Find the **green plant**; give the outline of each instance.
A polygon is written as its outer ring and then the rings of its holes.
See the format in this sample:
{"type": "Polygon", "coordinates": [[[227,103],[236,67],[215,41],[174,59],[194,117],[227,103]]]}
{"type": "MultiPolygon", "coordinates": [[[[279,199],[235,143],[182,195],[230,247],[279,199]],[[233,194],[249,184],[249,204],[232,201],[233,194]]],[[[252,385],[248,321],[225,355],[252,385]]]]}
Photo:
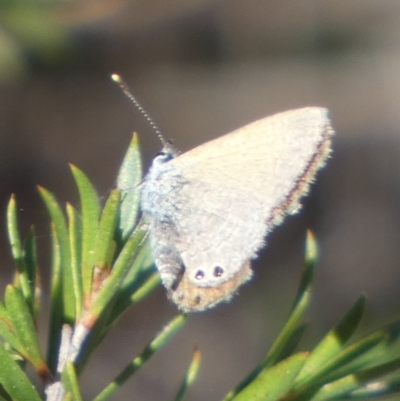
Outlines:
{"type": "MultiPolygon", "coordinates": [[[[116,189],[112,190],[103,208],[99,204],[96,192],[87,177],[75,166],[70,167],[80,195],[80,210],[67,203],[64,211],[51,193],[41,187],[39,191],[50,216],[52,245],[49,339],[46,360],[40,348],[37,331],[37,319],[40,307],[40,284],[36,258],[35,230],[31,228],[23,244],[17,226],[16,199],[11,197],[7,212],[9,240],[16,268],[15,280],[6,287],[4,303],[0,303],[0,400],[77,400],[82,400],[78,378],[87,361],[113,325],[125,310],[145,297],[159,284],[159,279],[153,268],[145,232],[140,223],[138,188],[142,174],[137,137],[134,135],[120,170],[116,189]],[[29,363],[46,386],[42,395],[33,386],[25,372],[29,363]]],[[[265,358],[223,401],[314,401],[372,399],[380,395],[395,396],[400,390],[400,351],[399,346],[400,320],[348,344],[360,321],[365,305],[365,297],[360,297],[342,320],[309,352],[296,352],[306,325],[302,322],[309,303],[314,265],[317,257],[317,246],[310,233],[307,238],[305,264],[300,287],[291,312],[283,329],[265,358]]],[[[106,400],[182,327],[187,317],[179,313],[158,333],[144,350],[110,383],[95,397],[95,401],[106,400]]],[[[175,399],[181,401],[198,373],[200,361],[200,352],[195,350],[189,369],[175,399]]]]}

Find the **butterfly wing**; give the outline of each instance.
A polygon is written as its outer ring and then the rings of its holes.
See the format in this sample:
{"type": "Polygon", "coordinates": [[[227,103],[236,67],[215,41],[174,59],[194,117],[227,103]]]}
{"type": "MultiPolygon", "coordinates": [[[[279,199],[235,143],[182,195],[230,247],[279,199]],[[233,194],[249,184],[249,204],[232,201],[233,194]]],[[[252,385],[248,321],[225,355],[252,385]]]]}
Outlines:
{"type": "Polygon", "coordinates": [[[265,219],[276,224],[280,213],[290,213],[299,207],[299,199],[306,194],[317,170],[322,167],[330,151],[330,138],[333,133],[328,116],[328,112],[325,108],[311,107],[289,111],[259,120],[239,129],[193,149],[170,161],[177,167],[184,167],[185,178],[195,180],[200,177],[204,181],[235,186],[253,194],[259,199],[263,205],[265,219]]]}
{"type": "Polygon", "coordinates": [[[227,299],[237,287],[252,275],[248,262],[264,244],[264,236],[288,213],[298,210],[300,198],[307,193],[310,182],[329,154],[331,130],[326,110],[321,108],[306,108],[287,112],[263,119],[209,142],[181,155],[167,163],[157,178],[157,184],[152,180],[153,205],[145,210],[152,210],[150,234],[156,263],[172,298],[178,304],[183,302],[181,294],[188,295],[190,287],[198,306],[204,304],[202,297],[212,294],[213,299],[227,299]]]}

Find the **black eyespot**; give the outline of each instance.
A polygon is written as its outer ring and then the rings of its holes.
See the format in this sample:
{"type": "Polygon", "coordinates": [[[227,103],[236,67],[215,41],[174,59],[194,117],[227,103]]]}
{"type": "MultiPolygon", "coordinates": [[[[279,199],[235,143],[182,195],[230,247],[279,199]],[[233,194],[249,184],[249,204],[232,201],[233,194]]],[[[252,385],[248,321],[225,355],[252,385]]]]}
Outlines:
{"type": "Polygon", "coordinates": [[[218,266],[217,265],[214,269],[214,276],[217,277],[221,277],[223,275],[224,271],[224,269],[222,267],[218,266]]]}
{"type": "Polygon", "coordinates": [[[196,296],[194,300],[194,303],[197,305],[199,305],[201,301],[201,297],[200,296],[196,296]]]}
{"type": "Polygon", "coordinates": [[[202,270],[198,270],[196,273],[195,278],[198,280],[202,280],[204,278],[205,274],[202,270]]]}

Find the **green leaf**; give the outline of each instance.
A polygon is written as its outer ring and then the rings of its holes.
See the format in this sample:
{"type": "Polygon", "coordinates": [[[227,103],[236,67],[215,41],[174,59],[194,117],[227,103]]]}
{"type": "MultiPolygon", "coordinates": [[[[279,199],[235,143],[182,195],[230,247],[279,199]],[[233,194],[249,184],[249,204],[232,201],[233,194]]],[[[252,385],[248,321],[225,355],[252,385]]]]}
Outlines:
{"type": "Polygon", "coordinates": [[[138,134],[134,133],[123,162],[120,168],[117,180],[117,186],[122,192],[122,201],[120,215],[120,225],[122,242],[125,242],[133,232],[135,228],[139,211],[139,185],[142,179],[142,166],[139,148],[138,134]]]}
{"type": "Polygon", "coordinates": [[[308,230],[307,233],[305,247],[305,258],[303,272],[297,295],[294,304],[294,309],[297,304],[301,302],[304,297],[306,293],[310,291],[311,286],[314,274],[315,264],[317,263],[319,255],[318,246],[316,239],[312,231],[308,230]]]}
{"type": "Polygon", "coordinates": [[[130,299],[132,304],[137,303],[141,301],[153,291],[161,282],[160,276],[158,272],[154,272],[156,273],[151,274],[141,287],[131,295],[130,299]]]}
{"type": "Polygon", "coordinates": [[[66,208],[68,219],[69,239],[71,259],[71,270],[73,285],[74,297],[76,301],[76,310],[75,315],[80,316],[82,312],[84,300],[83,299],[83,289],[81,265],[82,253],[81,229],[82,231],[81,223],[81,219],[78,211],[71,205],[67,202],[66,208]]]}
{"type": "Polygon", "coordinates": [[[120,253],[112,269],[112,273],[104,283],[99,293],[90,306],[88,313],[94,316],[99,316],[109,303],[111,299],[115,297],[119,290],[128,272],[142,245],[146,236],[146,232],[142,229],[137,229],[129,239],[120,253]]]}
{"type": "Polygon", "coordinates": [[[301,387],[306,382],[310,380],[334,357],[342,350],[344,345],[352,335],[356,329],[361,319],[365,306],[365,297],[361,296],[356,302],[350,310],[339,323],[335,328],[330,331],[318,345],[317,345],[308,358],[296,381],[296,386],[301,387]]]}
{"type": "Polygon", "coordinates": [[[340,400],[345,398],[349,400],[363,398],[369,391],[371,397],[375,397],[382,391],[381,395],[390,394],[398,389],[400,385],[400,380],[398,377],[389,379],[388,381],[382,380],[377,385],[376,381],[382,377],[392,373],[400,369],[400,358],[396,358],[396,359],[380,365],[371,368],[358,371],[353,374],[348,375],[325,386],[320,389],[310,401],[340,400]],[[358,395],[353,398],[353,394],[358,395]]]}
{"type": "Polygon", "coordinates": [[[361,368],[365,368],[373,366],[387,362],[393,358],[393,355],[398,355],[400,351],[399,336],[400,338],[400,321],[396,321],[372,333],[371,336],[378,334],[383,334],[385,337],[385,341],[382,341],[378,346],[367,352],[351,364],[351,366],[345,368],[353,368],[353,371],[357,370],[361,368]]]}
{"type": "Polygon", "coordinates": [[[42,399],[34,388],[31,382],[15,361],[0,342],[0,383],[13,400],[18,401],[42,401],[42,399]]]}
{"type": "Polygon", "coordinates": [[[357,373],[358,368],[355,372],[349,363],[364,353],[376,346],[385,339],[385,335],[382,333],[376,333],[363,339],[345,348],[334,357],[317,372],[313,376],[313,377],[301,386],[295,386],[294,389],[293,394],[297,394],[297,400],[309,400],[310,394],[318,394],[318,391],[325,383],[329,389],[331,382],[335,383],[335,381],[352,373],[357,373]],[[344,366],[341,370],[340,368],[344,366]]]}
{"type": "Polygon", "coordinates": [[[234,401],[275,401],[284,394],[289,391],[293,383],[306,360],[308,353],[298,353],[280,362],[272,367],[265,368],[253,381],[233,398],[234,401]]]}
{"type": "Polygon", "coordinates": [[[263,366],[269,366],[280,360],[281,356],[286,354],[288,347],[293,347],[293,340],[295,337],[299,341],[301,337],[299,334],[302,330],[299,325],[310,303],[311,295],[311,286],[314,272],[314,268],[318,258],[318,249],[316,241],[310,230],[307,234],[305,252],[305,260],[304,267],[297,295],[288,319],[284,327],[268,353],[263,366]]]}
{"type": "MultiPolygon", "coordinates": [[[[52,276],[57,279],[57,293],[62,296],[62,303],[52,297],[52,302],[56,302],[59,308],[62,304],[62,309],[53,309],[53,312],[58,314],[59,322],[64,323],[73,324],[75,320],[76,307],[75,298],[72,289],[74,288],[71,267],[71,257],[69,235],[66,221],[62,210],[54,196],[48,191],[42,187],[38,187],[41,196],[45,204],[51,219],[53,236],[57,235],[57,240],[53,242],[53,251],[52,276]],[[56,256],[53,255],[56,251],[56,256]]],[[[59,331],[62,331],[60,326],[59,331]]]]}
{"type": "Polygon", "coordinates": [[[199,350],[195,349],[194,354],[193,352],[192,360],[186,374],[184,379],[175,399],[175,401],[182,401],[189,387],[193,384],[197,377],[199,371],[201,359],[201,354],[199,350]]]}
{"type": "Polygon", "coordinates": [[[387,344],[387,335],[382,331],[378,331],[346,347],[323,368],[319,372],[318,376],[322,376],[326,375],[326,380],[333,381],[350,374],[355,373],[372,365],[379,365],[379,358],[374,361],[370,358],[366,358],[365,356],[376,355],[376,350],[385,346],[386,350],[385,355],[387,359],[391,353],[388,349],[387,344]]]}
{"type": "Polygon", "coordinates": [[[24,352],[23,346],[16,336],[14,330],[12,323],[4,304],[0,300],[0,335],[3,339],[6,342],[13,348],[22,355],[24,352]]]}
{"type": "Polygon", "coordinates": [[[94,263],[94,256],[99,223],[100,207],[97,194],[93,186],[84,173],[75,166],[70,165],[71,171],[77,184],[80,197],[82,222],[82,273],[84,297],[89,299],[91,292],[94,263]]]}
{"type": "Polygon", "coordinates": [[[29,279],[25,263],[24,252],[23,247],[22,249],[21,241],[18,230],[17,214],[16,209],[16,201],[14,195],[12,195],[9,202],[7,210],[7,215],[8,233],[10,245],[11,245],[12,255],[17,268],[18,274],[17,284],[21,289],[23,295],[33,312],[33,295],[31,287],[29,283],[29,279]]]}
{"type": "Polygon", "coordinates": [[[107,276],[110,272],[112,259],[110,257],[114,248],[113,237],[114,239],[115,231],[118,221],[118,215],[120,203],[120,190],[116,189],[111,192],[111,193],[107,201],[102,214],[100,222],[96,245],[94,262],[95,268],[101,271],[105,271],[107,276]]]}
{"type": "Polygon", "coordinates": [[[52,264],[50,296],[51,301],[50,308],[50,319],[48,331],[48,340],[47,363],[52,373],[55,374],[58,361],[58,354],[61,338],[61,332],[64,321],[64,317],[62,313],[60,313],[63,309],[62,273],[62,256],[61,258],[62,250],[59,241],[57,231],[54,224],[51,224],[52,252],[52,264]]]}
{"type": "Polygon", "coordinates": [[[40,310],[40,282],[38,269],[36,239],[36,234],[33,226],[30,228],[24,247],[25,263],[27,274],[32,294],[33,312],[34,319],[36,320],[40,310]]]}
{"type": "Polygon", "coordinates": [[[327,384],[317,391],[316,391],[314,396],[307,398],[311,401],[322,401],[337,400],[344,399],[341,397],[349,393],[355,388],[359,387],[359,384],[356,379],[355,375],[348,375],[343,378],[327,384]]]}
{"type": "Polygon", "coordinates": [[[365,349],[360,356],[353,359],[335,369],[322,378],[326,382],[331,382],[318,391],[313,399],[321,401],[344,394],[357,388],[361,385],[356,378],[357,373],[363,370],[367,370],[391,361],[394,355],[399,355],[399,346],[398,341],[400,333],[400,322],[398,321],[374,332],[368,336],[347,347],[325,367],[324,370],[329,369],[330,365],[341,358],[354,349],[365,347],[365,349]],[[374,339],[383,339],[376,346],[370,347],[368,345],[374,343],[374,339]]]}
{"type": "Polygon", "coordinates": [[[71,361],[67,361],[67,362],[63,371],[62,376],[62,382],[63,382],[65,386],[65,390],[72,395],[71,399],[74,401],[82,401],[83,399],[81,394],[77,376],[75,371],[75,367],[71,361]]]}
{"type": "Polygon", "coordinates": [[[6,308],[16,336],[23,347],[23,356],[30,362],[41,377],[45,379],[49,379],[49,371],[42,357],[40,349],[38,336],[28,307],[19,289],[11,285],[8,285],[5,293],[6,308]]]}

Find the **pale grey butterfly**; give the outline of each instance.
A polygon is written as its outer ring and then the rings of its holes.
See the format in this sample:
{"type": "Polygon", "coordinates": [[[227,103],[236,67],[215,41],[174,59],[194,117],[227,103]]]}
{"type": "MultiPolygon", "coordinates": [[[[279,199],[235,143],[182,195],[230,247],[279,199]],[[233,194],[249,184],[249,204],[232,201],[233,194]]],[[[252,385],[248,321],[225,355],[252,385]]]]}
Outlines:
{"type": "MultiPolygon", "coordinates": [[[[307,194],[317,172],[324,164],[330,153],[332,131],[327,109],[318,107],[308,107],[281,113],[261,119],[223,136],[178,155],[167,141],[161,136],[164,147],[155,157],[141,187],[141,209],[147,223],[154,260],[169,297],[184,312],[201,311],[212,307],[221,302],[230,300],[240,286],[252,277],[250,262],[266,244],[266,237],[273,227],[281,223],[286,215],[296,213],[300,208],[300,199],[307,194]]],[[[141,108],[120,79],[113,76],[127,95],[141,108]]]]}

